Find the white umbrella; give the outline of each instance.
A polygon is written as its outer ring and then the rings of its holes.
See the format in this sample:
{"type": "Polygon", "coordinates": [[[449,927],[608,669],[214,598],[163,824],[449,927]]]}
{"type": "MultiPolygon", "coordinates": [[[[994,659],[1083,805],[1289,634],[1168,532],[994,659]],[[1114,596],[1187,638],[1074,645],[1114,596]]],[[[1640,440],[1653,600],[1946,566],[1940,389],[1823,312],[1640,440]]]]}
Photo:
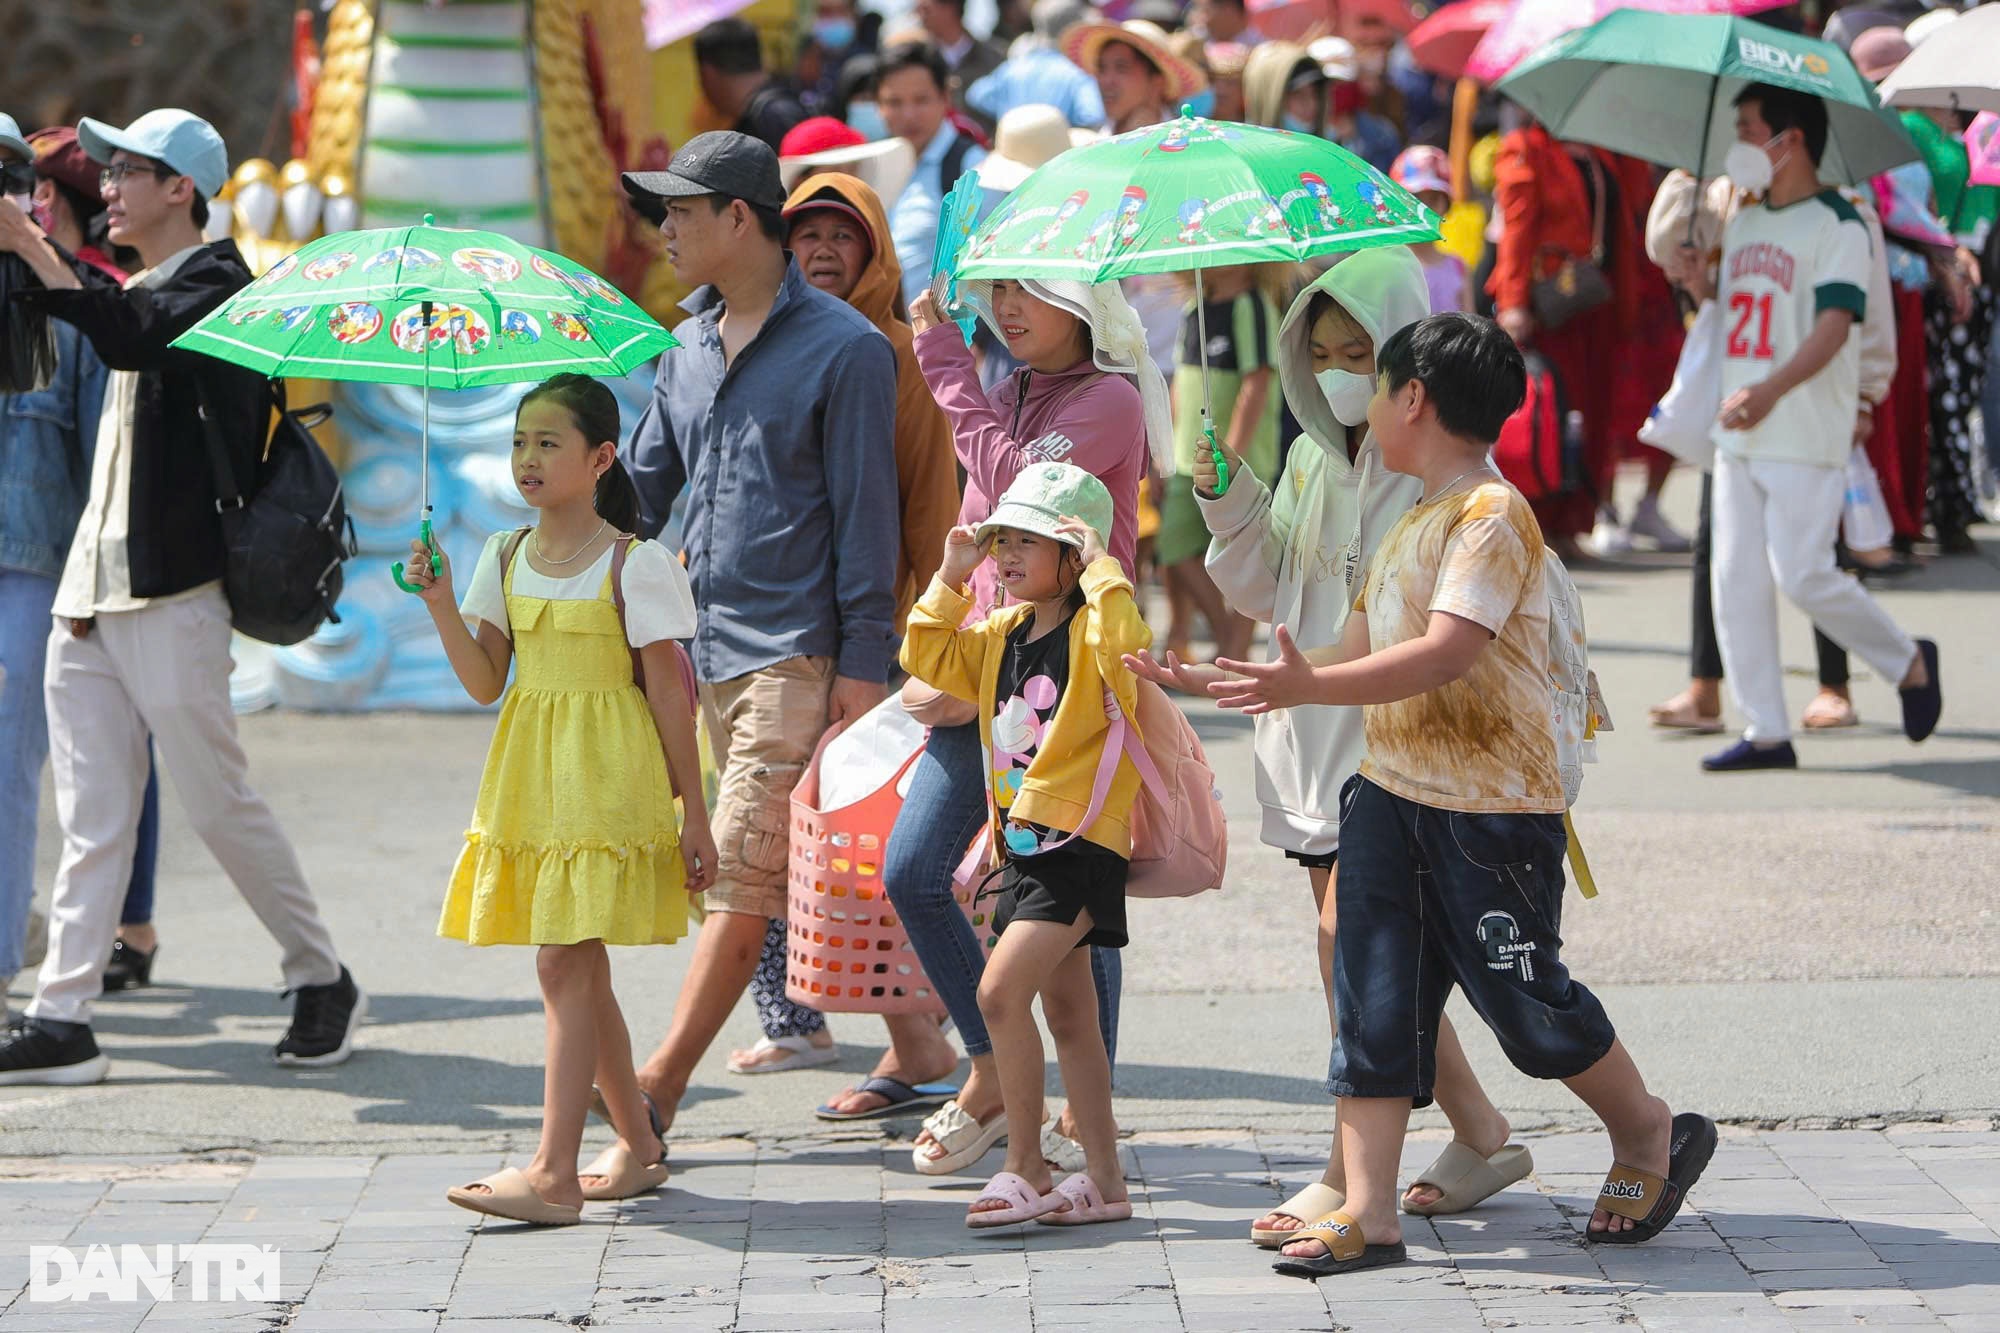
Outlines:
{"type": "Polygon", "coordinates": [[[1983,5],[1960,16],[1921,42],[1877,89],[1883,102],[1890,106],[2000,112],[2000,6],[1983,5]]]}

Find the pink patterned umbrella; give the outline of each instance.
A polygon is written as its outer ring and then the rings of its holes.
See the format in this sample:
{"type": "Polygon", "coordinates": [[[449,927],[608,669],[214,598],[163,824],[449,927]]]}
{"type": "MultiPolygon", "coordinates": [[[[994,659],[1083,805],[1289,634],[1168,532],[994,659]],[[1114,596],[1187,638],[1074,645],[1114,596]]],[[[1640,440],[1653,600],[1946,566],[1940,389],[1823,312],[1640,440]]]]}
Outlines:
{"type": "Polygon", "coordinates": [[[1980,113],[1973,121],[1964,138],[1970,158],[1970,171],[1969,182],[1974,185],[2000,185],[2000,116],[1990,111],[1980,113]]]}
{"type": "Polygon", "coordinates": [[[1416,16],[1406,0],[1248,0],[1247,10],[1253,24],[1266,36],[1301,41],[1307,33],[1352,35],[1352,26],[1364,22],[1385,24],[1398,32],[1407,32],[1416,25],[1416,16]]]}
{"type": "Polygon", "coordinates": [[[643,0],[642,13],[646,44],[649,50],[658,50],[694,33],[712,21],[731,16],[747,7],[753,0],[643,0]]]}
{"type": "Polygon", "coordinates": [[[1533,51],[1561,34],[1592,24],[1617,9],[1638,9],[1664,13],[1750,15],[1781,6],[1789,0],[1514,0],[1507,13],[1488,29],[1464,67],[1464,74],[1489,84],[1497,82],[1533,51]]]}

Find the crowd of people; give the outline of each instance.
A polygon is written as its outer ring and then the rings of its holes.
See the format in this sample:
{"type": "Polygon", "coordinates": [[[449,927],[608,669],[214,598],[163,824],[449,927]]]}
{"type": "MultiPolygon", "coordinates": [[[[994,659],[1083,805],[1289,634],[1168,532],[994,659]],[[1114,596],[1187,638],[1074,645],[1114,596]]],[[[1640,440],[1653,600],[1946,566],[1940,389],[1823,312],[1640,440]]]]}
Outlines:
{"type": "MultiPolygon", "coordinates": [[[[1893,624],[1858,580],[1970,547],[2000,413],[1976,413],[1991,330],[1992,187],[1973,187],[1948,114],[1909,118],[1925,160],[1846,193],[1820,186],[1828,116],[1818,98],[1758,84],[1739,95],[1729,178],[1707,187],[1551,134],[1506,105],[1460,170],[1442,148],[1450,88],[1412,64],[1389,25],[1303,43],[1261,38],[1236,0],[1159,1],[1116,23],[1067,0],[1038,0],[1005,48],[969,33],[955,0],[921,0],[907,41],[845,0],[820,0],[795,71],[767,69],[755,29],[722,19],[694,39],[705,99],[736,128],[703,133],[622,185],[692,295],[629,440],[602,384],[558,375],[520,400],[510,453],[536,526],[490,539],[463,585],[419,543],[409,567],[467,695],[503,707],[438,932],[466,943],[533,945],[548,1027],[543,1133],[532,1161],[450,1191],[465,1209],[550,1226],[666,1183],[669,1133],[697,1067],[747,990],[764,1033],[728,1067],[763,1075],[835,1059],[824,1016],[786,995],[790,799],[822,740],[896,698],[929,731],[882,853],[882,883],[970,1064],[933,1014],[892,1015],[882,1062],[817,1113],[842,1121],[927,1110],[911,1168],[950,1175],[1007,1146],[967,1226],[1110,1224],[1131,1215],[1112,1102],[1139,767],[1125,748],[1142,689],[1173,688],[1252,714],[1263,841],[1305,869],[1329,1010],[1337,1126],[1325,1172],[1250,1228],[1286,1272],[1316,1277],[1404,1261],[1398,1216],[1469,1210],[1533,1169],[1442,1015],[1456,984],[1523,1073],[1563,1081],[1604,1121],[1614,1157],[1587,1236],[1635,1244],[1668,1225],[1714,1149],[1714,1124],[1651,1093],[1600,1004],[1559,956],[1570,768],[1549,699],[1570,596],[1562,558],[1689,545],[1658,508],[1673,459],[1639,441],[1702,307],[1742,314],[1716,349],[1723,387],[1697,537],[1692,686],[1653,711],[1656,725],[1720,732],[1725,678],[1746,729],[1703,765],[1717,773],[1796,766],[1776,638],[1778,590],[1822,631],[1822,687],[1806,725],[1851,724],[1845,652],[1894,686],[1908,738],[1925,740],[1942,710],[1939,647],[1893,624]],[[1022,277],[960,283],[972,339],[931,292],[941,201],[967,172],[998,193],[1081,140],[1156,126],[1188,105],[1340,142],[1442,213],[1489,209],[1472,238],[1207,274],[1203,310],[1176,276],[1100,284],[1022,277]],[[636,1068],[605,946],[673,944],[693,932],[692,956],[664,1039],[636,1068]],[[1502,474],[1493,451],[1541,378],[1560,384],[1576,449],[1561,479],[1502,474]],[[1399,1195],[1395,1179],[1408,1112],[1436,1099],[1453,1143],[1399,1195]],[[957,899],[954,877],[983,832],[995,905],[991,956],[957,899]],[[1559,311],[1540,288],[1581,262],[1603,279],[1601,301],[1559,311]],[[1864,537],[1848,503],[1854,475],[1873,476],[1894,521],[1864,537]],[[1046,1114],[1037,999],[1065,1078],[1064,1110],[1046,1114]],[[1610,506],[1612,473],[1631,458],[1647,480],[1628,518],[1610,506]],[[1221,456],[1197,440],[1194,399],[1205,359],[1221,456]],[[617,1141],[580,1166],[584,1119],[595,1110],[617,1141]],[[1170,619],[1157,641],[1141,609],[1156,571],[1170,619]],[[658,544],[677,512],[684,550],[658,544]]],[[[89,1027],[101,991],[150,974],[151,746],[207,846],[278,943],[297,1010],[275,1058],[306,1067],[346,1060],[366,1001],[333,947],[289,843],[248,783],[227,692],[229,616],[211,477],[167,460],[219,417],[248,476],[266,398],[258,377],[167,344],[251,278],[233,244],[200,236],[227,154],[204,121],[167,109],[115,126],[0,134],[8,191],[0,242],[35,278],[19,293],[61,328],[61,376],[0,409],[0,727],[15,820],[0,866],[0,980],[25,965],[38,774],[51,753],[63,843],[35,997],[0,1039],[0,1084],[96,1082],[108,1069],[89,1027]],[[63,503],[15,506],[16,480],[63,503]]],[[[1909,39],[1879,25],[1850,35],[1857,66],[1883,78],[1909,39]]]]}

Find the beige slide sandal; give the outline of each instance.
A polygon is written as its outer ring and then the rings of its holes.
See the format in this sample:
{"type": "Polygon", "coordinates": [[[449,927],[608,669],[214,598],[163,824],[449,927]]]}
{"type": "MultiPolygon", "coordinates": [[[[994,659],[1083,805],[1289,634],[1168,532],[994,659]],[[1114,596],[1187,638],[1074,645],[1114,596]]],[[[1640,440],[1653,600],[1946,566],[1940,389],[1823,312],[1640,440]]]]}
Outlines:
{"type": "Polygon", "coordinates": [[[621,1140],[605,1148],[590,1165],[579,1171],[579,1177],[602,1176],[606,1182],[597,1185],[583,1184],[584,1198],[595,1201],[610,1201],[626,1199],[655,1190],[667,1183],[670,1171],[665,1152],[655,1164],[640,1165],[621,1140]]]}
{"type": "MultiPolygon", "coordinates": [[[[1298,1219],[1302,1228],[1344,1207],[1345,1200],[1342,1192],[1315,1180],[1303,1188],[1271,1212],[1298,1219]]],[[[1253,1226],[1249,1236],[1258,1247],[1276,1249],[1298,1238],[1300,1228],[1286,1229],[1261,1228],[1253,1226]]]]}
{"type": "Polygon", "coordinates": [[[469,1210],[502,1219],[547,1226],[573,1225],[580,1222],[580,1208],[549,1203],[538,1195],[523,1172],[517,1168],[507,1168],[466,1186],[455,1187],[447,1191],[447,1201],[469,1210]],[[487,1193],[475,1192],[475,1186],[485,1186],[487,1193]]]}
{"type": "Polygon", "coordinates": [[[1473,1149],[1454,1139],[1431,1165],[1416,1177],[1404,1192],[1426,1184],[1440,1191],[1440,1198],[1427,1205],[1402,1204],[1405,1214],[1424,1216],[1450,1215],[1467,1211],[1509,1186],[1528,1177],[1534,1166],[1528,1147],[1509,1143],[1490,1157],[1483,1158],[1473,1149]]]}

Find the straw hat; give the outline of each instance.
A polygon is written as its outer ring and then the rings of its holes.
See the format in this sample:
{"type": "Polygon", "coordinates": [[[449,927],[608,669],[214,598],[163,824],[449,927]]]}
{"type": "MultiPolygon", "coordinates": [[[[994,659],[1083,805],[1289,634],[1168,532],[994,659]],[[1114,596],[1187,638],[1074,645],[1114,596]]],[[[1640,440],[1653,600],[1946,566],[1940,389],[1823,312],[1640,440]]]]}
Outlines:
{"type": "Polygon", "coordinates": [[[1064,54],[1073,62],[1095,76],[1103,47],[1113,42],[1122,43],[1136,50],[1162,73],[1166,84],[1165,99],[1171,104],[1206,87],[1208,79],[1199,68],[1172,51],[1167,33],[1155,24],[1142,20],[1130,20],[1124,23],[1088,22],[1072,27],[1062,37],[1061,46],[1064,54]]]}
{"type": "Polygon", "coordinates": [[[1010,109],[998,122],[994,149],[976,169],[982,187],[1003,192],[1015,189],[1032,172],[1069,149],[1093,142],[1099,137],[1095,132],[1071,127],[1063,113],[1053,105],[1027,104],[1010,109]]]}

